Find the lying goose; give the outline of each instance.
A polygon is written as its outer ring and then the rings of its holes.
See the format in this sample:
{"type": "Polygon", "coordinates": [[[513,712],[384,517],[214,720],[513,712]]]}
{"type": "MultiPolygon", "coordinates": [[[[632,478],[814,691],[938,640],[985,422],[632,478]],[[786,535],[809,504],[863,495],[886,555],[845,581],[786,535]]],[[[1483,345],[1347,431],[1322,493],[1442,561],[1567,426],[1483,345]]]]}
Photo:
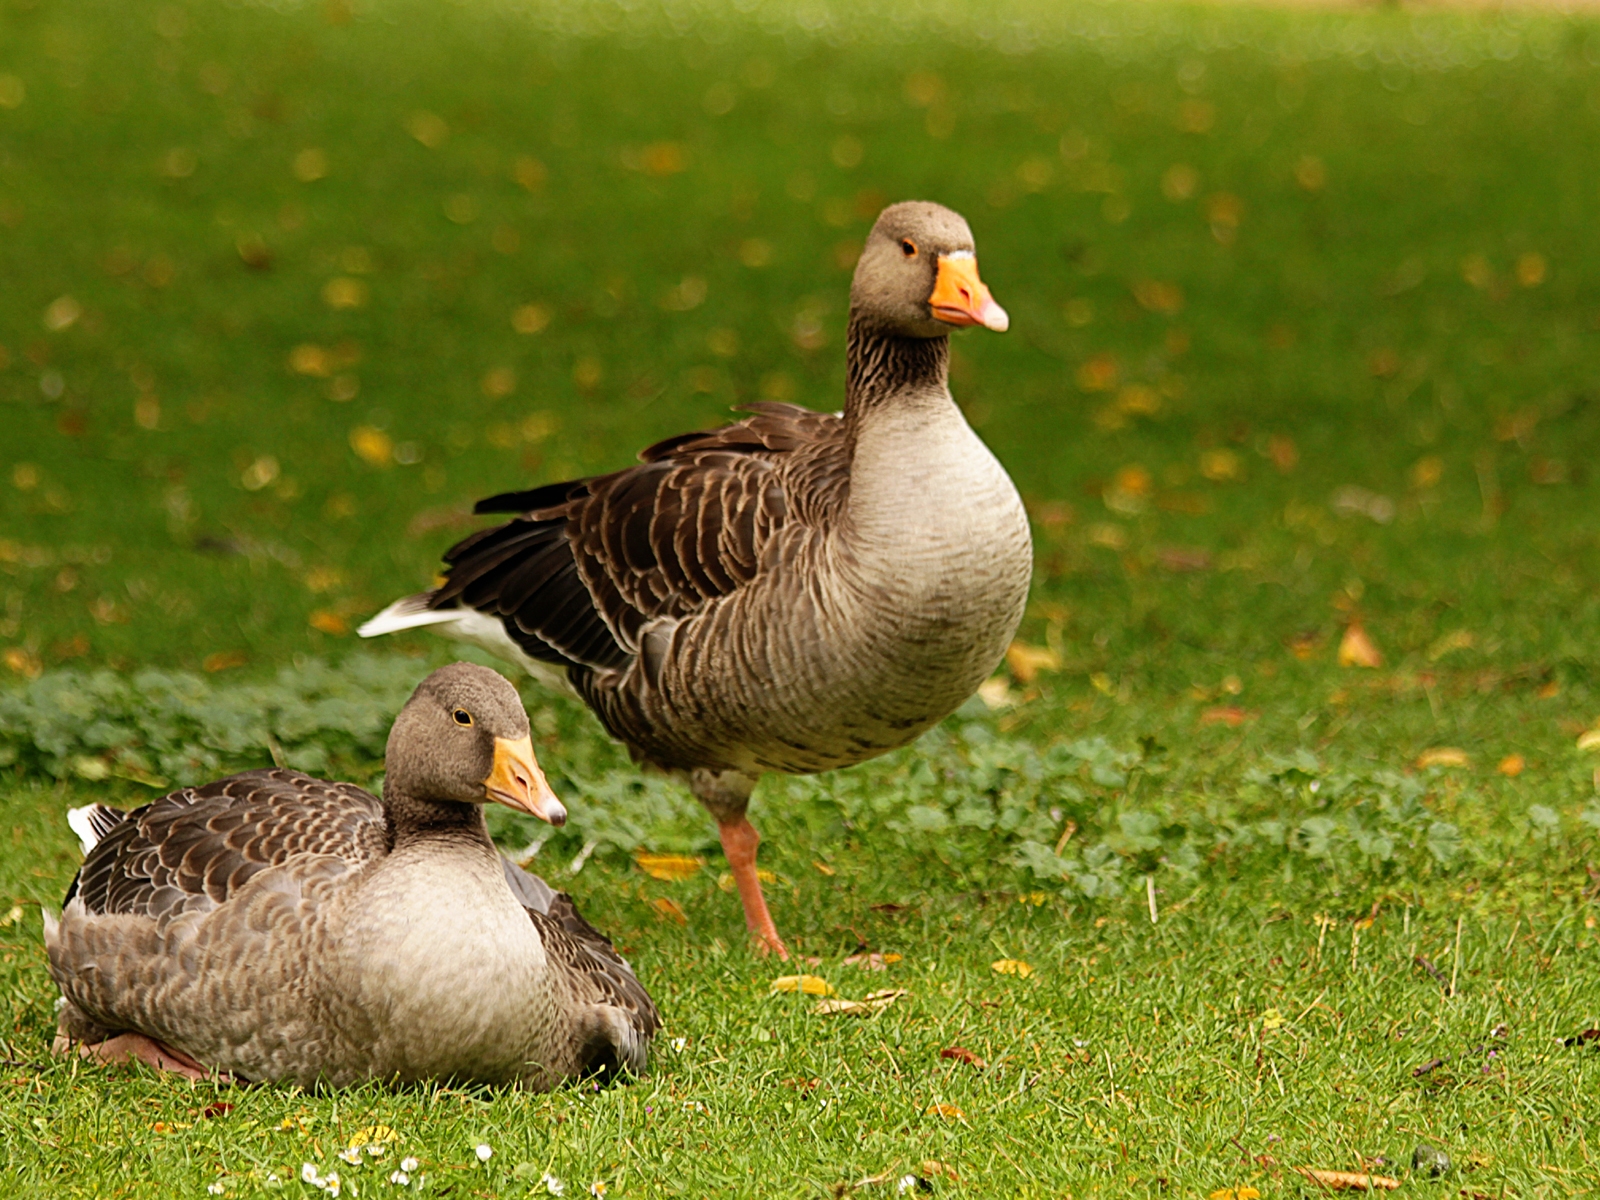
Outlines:
{"type": "Polygon", "coordinates": [[[884,210],[867,240],[851,285],[846,408],[835,416],[775,402],[748,406],[756,415],[724,428],[674,437],[642,452],[642,466],[483,500],[476,512],[519,514],[508,523],[478,532],[447,551],[448,579],[433,591],[400,599],[361,627],[363,637],[419,626],[484,647],[550,682],[570,685],[640,761],[683,774],[716,820],[751,930],[781,956],[786,952],[762,896],[755,864],[758,836],[745,815],[751,791],[762,772],[808,773],[851,765],[906,744],[958,707],[997,666],[1021,618],[1033,564],[1028,522],[1012,480],[964,419],[948,390],[948,332],[953,325],[1005,330],[1009,319],[979,280],[970,230],[960,215],[935,204],[910,201],[884,210]]]}
{"type": "Polygon", "coordinates": [[[73,825],[89,846],[58,921],[45,917],[49,967],[64,996],[56,1048],[106,1060],[134,1058],[199,1079],[211,1070],[246,1079],[344,1085],[365,1078],[405,1081],[447,1079],[544,1088],[592,1070],[641,1069],[659,1020],[653,1002],[609,942],[580,918],[568,898],[499,857],[487,834],[482,805],[490,799],[558,823],[566,817],[534,759],[525,710],[510,683],[487,668],[461,663],[431,673],[400,712],[389,737],[382,802],[351,784],[329,783],[283,769],[253,771],[170,795],[126,814],[98,806],[74,812],[73,825]]]}

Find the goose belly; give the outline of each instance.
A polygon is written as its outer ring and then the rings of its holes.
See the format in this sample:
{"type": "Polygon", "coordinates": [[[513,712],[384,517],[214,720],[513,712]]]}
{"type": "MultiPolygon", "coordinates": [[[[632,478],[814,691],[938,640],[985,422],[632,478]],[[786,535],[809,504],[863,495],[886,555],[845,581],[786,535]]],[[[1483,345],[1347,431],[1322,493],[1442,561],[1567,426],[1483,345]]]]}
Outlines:
{"type": "Polygon", "coordinates": [[[999,664],[1022,616],[1032,571],[1031,541],[1022,502],[1005,471],[950,404],[953,420],[930,441],[927,422],[858,450],[847,521],[787,555],[754,586],[700,618],[701,628],[677,630],[674,656],[661,680],[667,726],[696,729],[701,736],[698,766],[714,761],[744,771],[814,772],[857,763],[909,742],[958,707],[999,664]],[[908,469],[907,437],[920,448],[913,469],[908,469]],[[895,463],[893,471],[876,471],[873,456],[895,463]]]}
{"type": "Polygon", "coordinates": [[[474,878],[447,862],[397,863],[394,869],[380,872],[363,891],[361,910],[348,919],[337,964],[342,986],[365,1025],[365,1075],[408,1080],[459,1078],[496,1083],[543,1077],[557,1064],[543,1062],[559,1040],[557,1011],[548,998],[545,951],[525,910],[512,897],[498,869],[493,877],[474,878]]]}

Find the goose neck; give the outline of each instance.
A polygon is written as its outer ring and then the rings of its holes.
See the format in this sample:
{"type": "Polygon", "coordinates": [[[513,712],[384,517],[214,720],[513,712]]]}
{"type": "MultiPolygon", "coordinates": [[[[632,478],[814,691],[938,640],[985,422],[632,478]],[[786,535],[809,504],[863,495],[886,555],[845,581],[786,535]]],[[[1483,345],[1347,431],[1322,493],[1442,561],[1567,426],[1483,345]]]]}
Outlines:
{"type": "Polygon", "coordinates": [[[442,840],[492,846],[481,804],[425,798],[414,794],[402,784],[393,784],[386,779],[382,801],[392,845],[396,847],[426,840],[442,840]]]}
{"type": "Polygon", "coordinates": [[[893,333],[857,314],[852,314],[847,335],[847,355],[846,422],[855,428],[881,410],[905,399],[933,397],[948,399],[949,346],[947,337],[908,337],[893,333]]]}

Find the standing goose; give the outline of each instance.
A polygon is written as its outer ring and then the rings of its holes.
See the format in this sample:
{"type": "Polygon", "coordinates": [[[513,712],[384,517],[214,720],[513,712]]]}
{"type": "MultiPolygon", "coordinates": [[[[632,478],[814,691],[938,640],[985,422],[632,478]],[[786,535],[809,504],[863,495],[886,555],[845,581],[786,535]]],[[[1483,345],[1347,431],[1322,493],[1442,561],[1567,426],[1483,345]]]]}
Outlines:
{"type": "Polygon", "coordinates": [[[751,931],[780,956],[788,957],[761,893],[756,867],[757,834],[745,815],[751,791],[762,772],[810,773],[851,765],[907,744],[958,707],[999,664],[1020,620],[1033,567],[1028,522],[1011,478],[963,418],[948,389],[948,332],[953,325],[1006,330],[1009,319],[979,279],[971,232],[963,217],[937,204],[907,201],[884,210],[867,239],[852,283],[845,409],[835,416],[775,402],[750,405],[753,417],[719,429],[680,435],[647,448],[634,468],[481,500],[475,511],[518,515],[461,541],[447,552],[448,577],[436,590],[399,599],[360,628],[364,637],[420,626],[485,647],[547,681],[571,686],[638,761],[681,774],[714,817],[751,931]]]}
{"type": "Polygon", "coordinates": [[[351,784],[329,783],[283,769],[253,771],[170,795],[126,814],[99,806],[74,811],[71,822],[89,848],[57,922],[46,915],[45,936],[51,972],[64,997],[56,1048],[110,1061],[134,1058],[199,1079],[212,1070],[249,1080],[344,1085],[360,1080],[452,1079],[544,1089],[591,1070],[641,1069],[659,1020],[654,1004],[610,943],[581,919],[568,898],[499,857],[486,831],[482,805],[490,799],[558,823],[566,817],[534,759],[526,714],[512,685],[487,668],[461,663],[431,673],[400,712],[388,740],[382,802],[351,784]]]}

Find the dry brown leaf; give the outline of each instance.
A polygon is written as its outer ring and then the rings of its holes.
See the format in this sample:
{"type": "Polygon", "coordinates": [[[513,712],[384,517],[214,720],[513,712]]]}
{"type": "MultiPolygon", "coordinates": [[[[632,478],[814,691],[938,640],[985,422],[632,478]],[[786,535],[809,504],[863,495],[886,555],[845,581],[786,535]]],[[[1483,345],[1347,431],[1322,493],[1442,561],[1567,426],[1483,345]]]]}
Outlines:
{"type": "Polygon", "coordinates": [[[1519,753],[1514,753],[1504,757],[1497,765],[1497,772],[1510,778],[1517,778],[1526,768],[1526,759],[1519,753]]]}
{"type": "Polygon", "coordinates": [[[688,916],[679,905],[668,897],[658,897],[651,902],[652,906],[661,918],[682,925],[688,925],[688,916]]]}
{"type": "Polygon", "coordinates": [[[636,863],[646,874],[655,879],[670,882],[677,882],[691,877],[700,871],[704,865],[704,859],[693,856],[674,854],[637,853],[634,857],[636,863]]]}
{"type": "Polygon", "coordinates": [[[936,1160],[924,1160],[919,1164],[922,1176],[933,1178],[942,1176],[949,1179],[953,1182],[959,1183],[959,1177],[954,1167],[949,1164],[936,1160]]]}
{"type": "Polygon", "coordinates": [[[202,662],[202,669],[209,673],[225,670],[245,665],[248,661],[248,656],[240,651],[217,652],[207,656],[202,662]]]}
{"type": "Polygon", "coordinates": [[[1421,753],[1416,760],[1415,764],[1418,769],[1426,769],[1436,767],[1466,767],[1471,765],[1470,756],[1460,748],[1446,746],[1429,748],[1421,753]]]}
{"type": "Polygon", "coordinates": [[[1033,975],[1033,969],[1030,964],[1023,960],[1007,959],[995,960],[991,965],[992,971],[1004,975],[1013,975],[1021,977],[1027,977],[1033,975]]]}
{"type": "Polygon", "coordinates": [[[870,1015],[883,1011],[901,997],[909,993],[904,989],[889,989],[868,994],[859,1001],[842,998],[832,998],[820,1000],[814,1010],[821,1015],[870,1015]]]}
{"type": "Polygon", "coordinates": [[[1256,718],[1257,714],[1246,710],[1239,706],[1232,705],[1207,708],[1200,714],[1200,722],[1202,726],[1213,724],[1225,724],[1231,727],[1237,727],[1256,718]]]}
{"type": "Polygon", "coordinates": [[[1345,630],[1338,649],[1338,661],[1340,666],[1374,669],[1383,665],[1383,656],[1360,622],[1352,622],[1345,630]]]}
{"type": "Polygon", "coordinates": [[[858,966],[865,970],[874,971],[884,970],[886,966],[902,961],[902,956],[895,953],[873,953],[857,954],[846,957],[841,964],[847,966],[858,966]]]}
{"type": "Polygon", "coordinates": [[[770,985],[770,993],[787,993],[800,992],[807,995],[822,996],[832,996],[835,990],[821,977],[808,974],[801,974],[775,978],[770,985]]]}
{"type": "Polygon", "coordinates": [[[1344,1171],[1323,1170],[1306,1167],[1295,1167],[1297,1171],[1312,1181],[1332,1190],[1392,1190],[1400,1188],[1399,1181],[1391,1177],[1344,1171]]]}
{"type": "Polygon", "coordinates": [[[960,1046],[952,1046],[940,1050],[940,1058],[958,1061],[982,1070],[987,1065],[984,1059],[968,1049],[960,1046]]]}
{"type": "Polygon", "coordinates": [[[820,860],[813,860],[812,864],[815,869],[826,876],[833,877],[837,873],[834,868],[820,860]]]}
{"type": "Polygon", "coordinates": [[[1034,682],[1041,671],[1054,672],[1061,668],[1061,660],[1058,653],[1048,648],[1030,645],[1018,640],[1012,642],[1006,653],[1006,660],[1013,674],[1020,683],[1027,684],[1034,682]]]}

